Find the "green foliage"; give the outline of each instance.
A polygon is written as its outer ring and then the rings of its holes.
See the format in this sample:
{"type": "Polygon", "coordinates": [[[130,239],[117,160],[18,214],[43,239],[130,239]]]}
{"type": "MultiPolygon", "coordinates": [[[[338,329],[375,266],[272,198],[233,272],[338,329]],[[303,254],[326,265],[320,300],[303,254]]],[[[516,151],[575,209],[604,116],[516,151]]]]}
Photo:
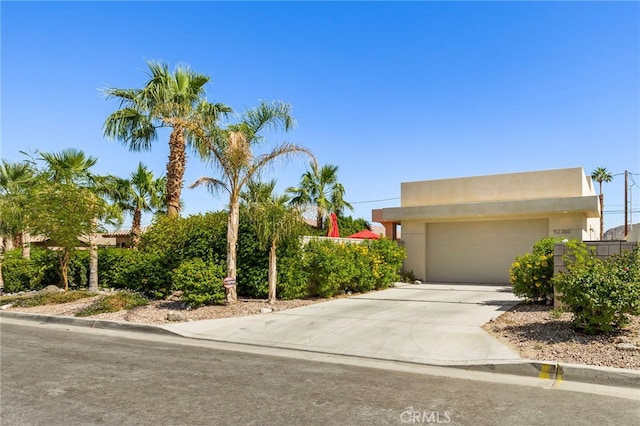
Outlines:
{"type": "Polygon", "coordinates": [[[18,258],[5,260],[2,265],[2,271],[4,282],[4,291],[10,293],[16,293],[22,291],[36,290],[40,287],[40,283],[44,274],[44,269],[32,260],[26,259],[18,258]]]}
{"type": "Polygon", "coordinates": [[[32,297],[16,301],[16,306],[31,307],[52,304],[59,304],[73,302],[84,298],[96,296],[94,295],[96,294],[85,290],[80,290],[76,291],[72,291],[44,294],[39,294],[32,297]]]}
{"type": "Polygon", "coordinates": [[[135,283],[130,282],[131,275],[139,268],[139,260],[143,255],[139,251],[121,248],[99,249],[98,264],[98,272],[100,285],[105,288],[130,289],[134,288],[141,290],[140,286],[135,283]]]}
{"type": "Polygon", "coordinates": [[[561,294],[559,298],[574,315],[573,326],[590,334],[607,333],[625,326],[629,321],[629,315],[640,315],[640,249],[636,248],[633,252],[624,252],[619,255],[608,258],[604,260],[591,257],[583,258],[586,248],[579,244],[576,253],[572,253],[575,260],[569,265],[567,273],[561,274],[554,278],[554,284],[561,294]]]}
{"type": "Polygon", "coordinates": [[[278,258],[278,274],[277,293],[280,298],[285,299],[294,299],[303,298],[309,295],[309,289],[308,284],[309,274],[306,268],[301,267],[303,259],[301,251],[296,251],[296,255],[280,255],[278,258]]]}
{"type": "Polygon", "coordinates": [[[192,307],[198,307],[207,304],[213,304],[222,302],[225,298],[225,292],[222,283],[225,275],[221,266],[213,263],[203,261],[202,259],[192,259],[184,261],[172,272],[171,277],[174,288],[183,292],[182,299],[192,307]]]}
{"type": "Polygon", "coordinates": [[[516,296],[536,301],[539,300],[547,300],[553,296],[553,287],[552,280],[554,268],[553,258],[554,244],[560,240],[551,238],[543,238],[534,244],[532,252],[518,257],[512,265],[510,271],[510,282],[513,287],[513,291],[516,296]]]}
{"type": "Polygon", "coordinates": [[[97,300],[88,307],[74,314],[79,317],[89,316],[98,314],[132,309],[139,306],[143,306],[148,304],[148,300],[140,294],[124,291],[113,294],[99,297],[97,300]]]}
{"type": "MultiPolygon", "coordinates": [[[[366,229],[371,230],[371,224],[363,218],[354,218],[350,216],[344,216],[346,217],[338,216],[338,225],[339,233],[341,237],[347,237],[358,232],[366,229]]],[[[320,235],[326,236],[328,232],[329,221],[324,221],[323,231],[320,235]]]]}
{"type": "Polygon", "coordinates": [[[414,283],[417,279],[412,269],[409,271],[403,270],[401,271],[400,272],[400,279],[399,277],[400,282],[407,283],[414,283]]]}
{"type": "Polygon", "coordinates": [[[311,240],[305,248],[304,268],[308,270],[310,283],[312,291],[324,297],[334,296],[342,291],[364,292],[387,287],[399,279],[399,274],[405,254],[403,249],[394,242],[383,238],[379,240],[366,240],[359,244],[338,244],[329,240],[311,240]]]}

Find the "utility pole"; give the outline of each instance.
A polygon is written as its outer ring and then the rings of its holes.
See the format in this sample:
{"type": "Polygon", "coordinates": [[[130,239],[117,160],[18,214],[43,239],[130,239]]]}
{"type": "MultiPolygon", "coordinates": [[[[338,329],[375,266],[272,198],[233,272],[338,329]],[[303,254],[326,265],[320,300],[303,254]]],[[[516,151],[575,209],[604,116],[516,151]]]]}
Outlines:
{"type": "Polygon", "coordinates": [[[624,198],[624,236],[626,238],[628,234],[628,191],[628,172],[629,171],[625,170],[624,177],[624,185],[625,189],[624,198]]]}

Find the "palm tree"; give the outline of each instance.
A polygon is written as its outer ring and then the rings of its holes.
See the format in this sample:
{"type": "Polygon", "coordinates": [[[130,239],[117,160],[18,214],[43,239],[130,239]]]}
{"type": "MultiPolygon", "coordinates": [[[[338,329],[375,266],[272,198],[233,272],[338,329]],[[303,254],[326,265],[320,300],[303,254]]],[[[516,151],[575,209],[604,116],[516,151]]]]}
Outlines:
{"type": "Polygon", "coordinates": [[[177,66],[172,74],[166,64],[148,61],[149,73],[149,80],[142,89],[123,89],[113,88],[104,90],[108,99],[116,98],[120,101],[119,109],[110,115],[105,121],[103,130],[106,137],[120,140],[127,145],[131,151],[151,150],[152,142],[156,140],[158,128],[166,127],[171,129],[169,140],[169,155],[166,174],[167,214],[171,216],[179,215],[180,201],[186,164],[186,148],[195,142],[187,130],[191,126],[214,125],[222,114],[232,112],[229,107],[220,103],[213,104],[206,101],[204,97],[204,86],[209,80],[208,76],[192,71],[186,66],[177,66]]]}
{"type": "Polygon", "coordinates": [[[165,197],[166,181],[165,177],[155,178],[152,171],[140,162],[137,169],[131,173],[129,179],[116,178],[114,184],[114,189],[110,195],[122,211],[132,214],[131,241],[132,248],[137,249],[141,238],[141,227],[142,213],[148,213],[153,212],[162,207],[165,197]]]}
{"type": "Polygon", "coordinates": [[[613,177],[607,170],[606,168],[598,167],[593,171],[591,175],[592,179],[599,183],[599,193],[600,215],[600,240],[604,239],[603,238],[604,232],[604,197],[602,187],[603,182],[608,183],[612,181],[613,177]]]}
{"type": "Polygon", "coordinates": [[[325,165],[320,168],[313,162],[310,167],[302,176],[299,187],[290,187],[285,191],[292,195],[291,204],[295,206],[307,207],[312,205],[316,210],[316,226],[319,230],[323,227],[323,223],[327,215],[333,211],[337,216],[341,216],[345,208],[353,210],[351,204],[344,200],[345,190],[343,185],[339,183],[337,179],[338,166],[334,165],[325,165]]]}
{"type": "Polygon", "coordinates": [[[7,245],[6,240],[12,240],[14,235],[20,234],[22,249],[22,257],[26,259],[30,259],[30,237],[28,225],[28,218],[25,217],[25,211],[24,207],[29,201],[29,194],[36,178],[36,172],[33,166],[30,162],[13,163],[3,160],[0,164],[0,198],[2,201],[2,207],[0,210],[0,234],[3,240],[0,249],[2,252],[7,245]]]}
{"type": "MultiPolygon", "coordinates": [[[[45,163],[46,169],[44,173],[45,178],[51,182],[88,189],[92,194],[91,196],[95,205],[104,204],[104,200],[99,197],[109,191],[109,179],[93,174],[90,169],[97,163],[98,159],[92,156],[87,156],[83,151],[74,149],[67,149],[56,153],[39,152],[39,159],[45,163]]],[[[91,232],[88,233],[90,254],[89,275],[89,291],[98,292],[98,257],[97,236],[99,219],[112,219],[117,213],[112,210],[107,210],[105,205],[102,217],[94,217],[91,232]]]]}
{"type": "Polygon", "coordinates": [[[271,194],[275,186],[275,180],[267,183],[253,183],[245,197],[252,226],[256,233],[259,247],[263,249],[269,248],[268,290],[268,303],[275,303],[276,299],[277,277],[277,246],[280,242],[294,234],[295,229],[302,225],[302,215],[295,207],[288,206],[289,197],[285,195],[278,196],[271,194]]]}
{"type": "MultiPolygon", "coordinates": [[[[290,105],[280,102],[267,103],[263,102],[260,106],[246,111],[240,118],[239,122],[224,129],[212,126],[205,132],[196,130],[200,141],[202,158],[209,160],[215,170],[219,172],[219,178],[209,177],[202,177],[190,186],[192,188],[203,185],[211,192],[225,191],[229,196],[229,208],[227,238],[227,276],[236,279],[237,246],[239,223],[239,208],[240,194],[244,187],[266,167],[278,159],[285,159],[298,154],[305,154],[314,158],[310,151],[304,147],[288,143],[284,143],[275,147],[269,152],[254,156],[252,149],[263,140],[262,131],[271,129],[288,131],[295,123],[290,114],[290,105]]],[[[236,288],[227,289],[227,303],[237,302],[236,288]]]]}

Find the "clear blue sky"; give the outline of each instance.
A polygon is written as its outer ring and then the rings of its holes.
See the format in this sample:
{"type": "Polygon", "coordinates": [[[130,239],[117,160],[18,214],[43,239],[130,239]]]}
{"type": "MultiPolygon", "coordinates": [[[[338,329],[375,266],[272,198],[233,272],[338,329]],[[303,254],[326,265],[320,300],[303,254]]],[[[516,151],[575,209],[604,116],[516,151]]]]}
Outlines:
{"type": "MultiPolygon", "coordinates": [[[[283,100],[292,104],[298,126],[289,134],[269,135],[268,143],[294,142],[312,149],[321,164],[336,164],[349,201],[357,208],[351,215],[370,219],[370,209],[399,206],[400,182],[582,166],[587,173],[602,166],[617,176],[605,188],[605,228],[623,224],[624,169],[636,174],[633,181],[640,181],[640,2],[96,2],[0,2],[1,10],[1,158],[19,162],[21,150],[56,151],[74,146],[100,158],[95,171],[127,176],[141,160],[159,175],[164,172],[168,153],[166,137],[157,141],[151,152],[131,153],[118,141],[107,141],[102,135],[103,121],[118,105],[103,98],[100,87],[136,88],[145,84],[146,59],[185,64],[212,77],[207,89],[208,100],[226,103],[239,112],[264,100],[283,100]]],[[[200,189],[184,189],[185,214],[225,208],[226,200],[200,189]]],[[[297,183],[307,164],[301,159],[274,170],[269,177],[277,177],[279,191],[297,183]]],[[[186,185],[213,172],[191,155],[187,166],[186,185]]],[[[640,221],[638,186],[633,186],[634,222],[640,221]]]]}

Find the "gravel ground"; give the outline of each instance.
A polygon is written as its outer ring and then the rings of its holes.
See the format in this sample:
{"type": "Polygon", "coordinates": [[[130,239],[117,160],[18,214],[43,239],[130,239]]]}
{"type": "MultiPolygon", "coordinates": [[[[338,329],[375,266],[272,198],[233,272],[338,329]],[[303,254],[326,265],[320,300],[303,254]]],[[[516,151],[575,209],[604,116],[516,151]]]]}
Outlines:
{"type": "MultiPolygon", "coordinates": [[[[552,317],[551,307],[532,304],[521,304],[484,325],[484,329],[518,352],[524,359],[633,369],[640,370],[640,317],[634,317],[632,322],[621,333],[605,336],[590,336],[574,331],[569,325],[572,315],[564,312],[559,319],[552,317]],[[636,349],[621,349],[627,347],[636,349]]],[[[177,321],[192,321],[261,314],[261,309],[283,310],[325,301],[329,299],[278,300],[273,306],[262,300],[246,300],[240,299],[238,303],[230,306],[207,306],[196,309],[188,309],[176,297],[175,300],[152,301],[148,305],[118,312],[94,315],[89,318],[150,324],[164,324],[177,321]]],[[[75,313],[92,304],[98,296],[64,304],[29,307],[11,307],[6,310],[51,315],[74,316],[75,313]]]]}
{"type": "Polygon", "coordinates": [[[485,330],[516,350],[525,359],[632,369],[640,369],[640,317],[634,317],[629,325],[621,332],[609,335],[590,336],[574,330],[570,326],[573,314],[564,312],[558,319],[553,316],[552,307],[533,304],[521,304],[497,318],[484,325],[485,330]]]}

